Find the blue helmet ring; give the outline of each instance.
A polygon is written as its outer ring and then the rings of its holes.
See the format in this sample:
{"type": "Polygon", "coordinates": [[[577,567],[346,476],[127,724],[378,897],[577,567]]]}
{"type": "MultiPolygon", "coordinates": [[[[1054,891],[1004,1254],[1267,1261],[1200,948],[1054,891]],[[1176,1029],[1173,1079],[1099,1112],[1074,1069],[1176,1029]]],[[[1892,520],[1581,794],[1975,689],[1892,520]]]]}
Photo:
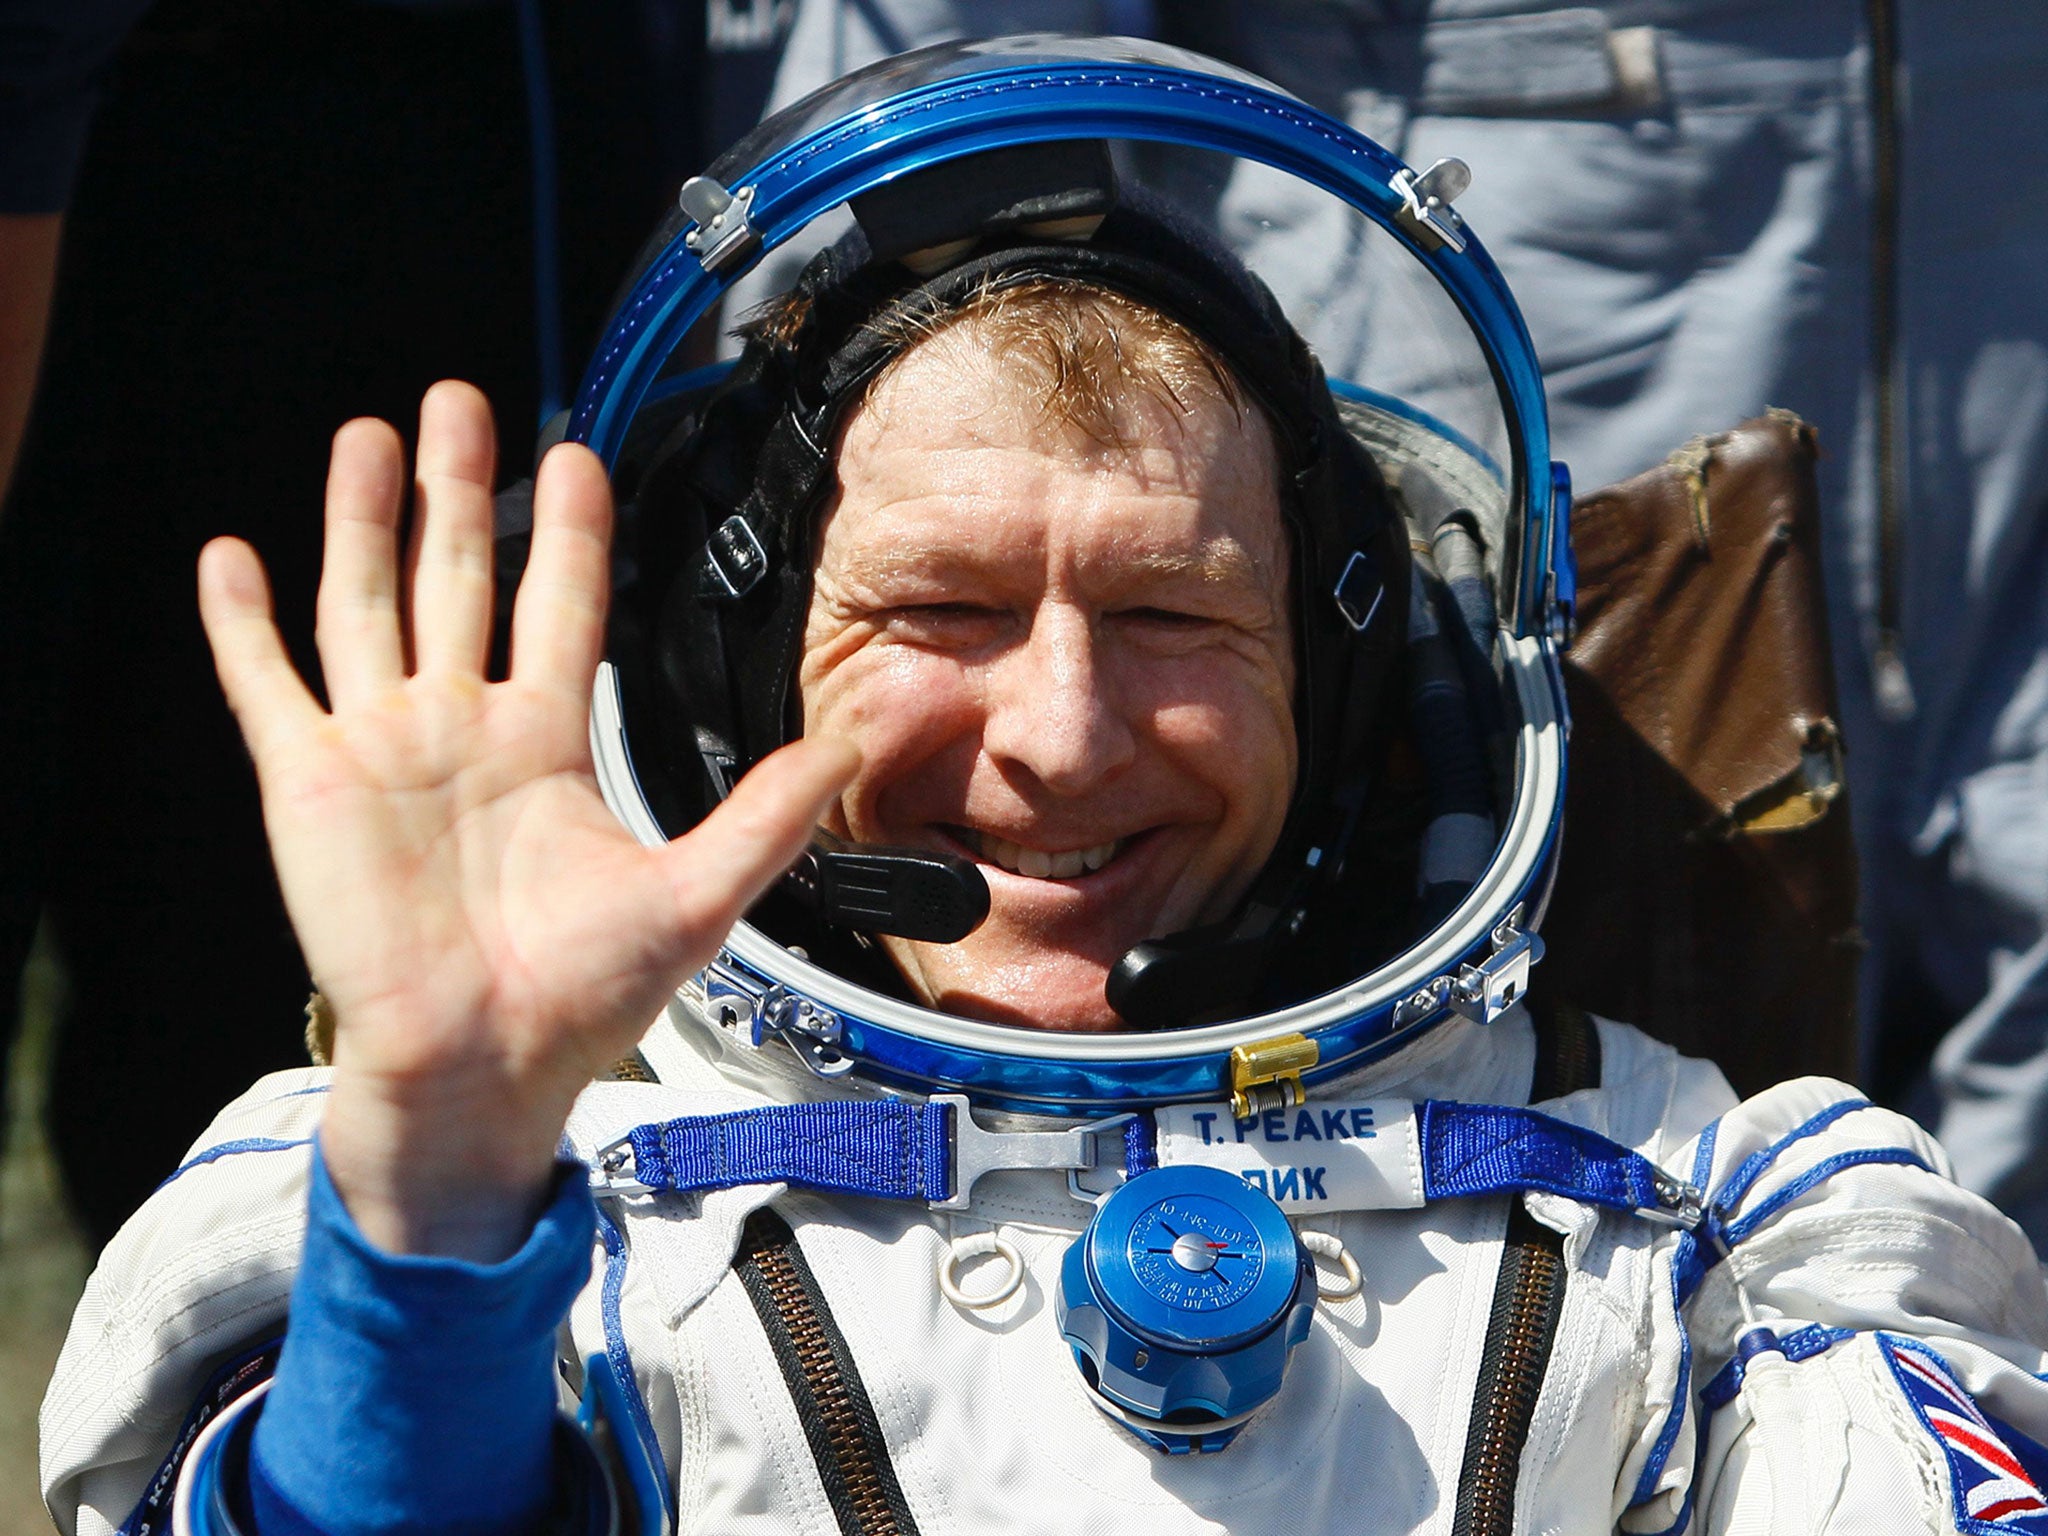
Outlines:
{"type": "MultiPolygon", "coordinates": [[[[1142,42],[1038,37],[939,46],[873,65],[776,115],[689,185],[614,314],[571,409],[567,431],[617,468],[644,409],[704,380],[678,363],[702,352],[705,323],[824,242],[847,205],[897,181],[1015,146],[1084,139],[1110,144],[1121,176],[1183,194],[1184,205],[1229,238],[1321,358],[1346,427],[1385,473],[1417,526],[1467,535],[1436,542],[1436,572],[1485,653],[1483,707],[1492,714],[1490,815],[1450,814],[1432,821],[1421,864],[1450,868],[1426,932],[1366,973],[1303,1000],[1222,1022],[1140,1034],[1059,1035],[946,1015],[855,983],[743,922],[685,995],[690,1017],[764,1046],[788,1046],[811,1070],[910,1091],[960,1091],[986,1105],[1077,1116],[1220,1096],[1233,1084],[1232,1053],[1300,1035],[1304,1084],[1360,1068],[1456,1014],[1486,1020],[1513,1006],[1525,986],[1562,813],[1565,713],[1556,652],[1569,624],[1568,481],[1551,461],[1540,372],[1520,316],[1497,269],[1451,205],[1464,181],[1457,161],[1416,172],[1360,134],[1261,81],[1190,53],[1142,42]],[[1257,254],[1305,244],[1293,219],[1316,227],[1319,269],[1298,274],[1257,254]]],[[[610,804],[649,843],[667,838],[635,763],[651,739],[609,663],[599,675],[591,725],[598,774],[610,804]]]]}

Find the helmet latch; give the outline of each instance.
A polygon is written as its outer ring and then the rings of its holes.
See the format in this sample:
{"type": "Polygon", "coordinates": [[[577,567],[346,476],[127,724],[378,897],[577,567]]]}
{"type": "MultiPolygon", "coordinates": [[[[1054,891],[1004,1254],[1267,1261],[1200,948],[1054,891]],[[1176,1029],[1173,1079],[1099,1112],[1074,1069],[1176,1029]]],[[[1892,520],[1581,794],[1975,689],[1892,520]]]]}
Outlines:
{"type": "Polygon", "coordinates": [[[1304,1101],[1307,1094],[1300,1075],[1319,1061],[1320,1047],[1301,1033],[1294,1033],[1232,1049],[1230,1060],[1232,1115],[1243,1121],[1269,1110],[1289,1108],[1304,1101]]]}

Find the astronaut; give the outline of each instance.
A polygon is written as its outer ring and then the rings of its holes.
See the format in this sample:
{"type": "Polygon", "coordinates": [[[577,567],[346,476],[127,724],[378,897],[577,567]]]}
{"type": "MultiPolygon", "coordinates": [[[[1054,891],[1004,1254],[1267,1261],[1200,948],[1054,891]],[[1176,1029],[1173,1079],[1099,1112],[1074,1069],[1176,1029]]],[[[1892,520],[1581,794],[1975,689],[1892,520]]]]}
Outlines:
{"type": "Polygon", "coordinates": [[[1565,767],[1557,649],[1569,636],[1568,490],[1548,456],[1537,371],[1505,288],[1455,209],[1461,167],[1414,169],[1262,84],[1168,49],[1041,37],[938,49],[855,76],[772,121],[683,191],[537,475],[505,677],[490,674],[494,443],[476,393],[440,385],[422,405],[411,552],[397,550],[405,464],[389,427],[356,422],[335,440],[320,607],[323,707],[280,648],[253,553],[223,540],[202,558],[201,601],[224,687],[256,758],[282,887],[336,1026],[332,1065],[265,1079],[221,1118],[101,1259],[44,1406],[43,1486],[65,1531],[631,1530],[1847,1531],[2048,1529],[2048,1293],[2019,1229],[1949,1181],[1938,1145],[1839,1085],[1807,1079],[1738,1105],[1718,1075],[1621,1025],[1525,1006],[1565,767]],[[1293,314],[1182,215],[1245,169],[1290,178],[1373,308],[1366,383],[1322,375],[1313,307],[1293,314]],[[846,229],[748,328],[738,363],[695,373],[678,352],[738,273],[824,213],[846,229]]]}

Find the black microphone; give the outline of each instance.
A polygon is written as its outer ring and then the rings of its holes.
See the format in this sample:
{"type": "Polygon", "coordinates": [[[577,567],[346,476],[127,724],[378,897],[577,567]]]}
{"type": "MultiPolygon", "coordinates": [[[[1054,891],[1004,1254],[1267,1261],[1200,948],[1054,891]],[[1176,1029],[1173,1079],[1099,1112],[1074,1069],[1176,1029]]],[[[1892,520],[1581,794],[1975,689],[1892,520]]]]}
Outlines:
{"type": "Polygon", "coordinates": [[[1215,1021],[1236,1015],[1258,987],[1279,947],[1299,932],[1303,913],[1297,904],[1276,905],[1254,892],[1236,918],[1135,944],[1118,959],[1106,981],[1105,996],[1112,1009],[1134,1029],[1151,1030],[1215,1021]]]}
{"type": "Polygon", "coordinates": [[[989,913],[990,893],[980,869],[970,860],[950,854],[908,848],[855,845],[820,831],[785,879],[793,894],[831,923],[858,931],[938,943],[958,942],[979,926],[989,913]]]}
{"type": "Polygon", "coordinates": [[[1270,932],[1244,936],[1228,923],[1221,923],[1135,944],[1121,956],[1106,979],[1105,994],[1110,1007],[1133,1029],[1152,1031],[1234,1016],[1260,979],[1275,945],[1270,932]]]}

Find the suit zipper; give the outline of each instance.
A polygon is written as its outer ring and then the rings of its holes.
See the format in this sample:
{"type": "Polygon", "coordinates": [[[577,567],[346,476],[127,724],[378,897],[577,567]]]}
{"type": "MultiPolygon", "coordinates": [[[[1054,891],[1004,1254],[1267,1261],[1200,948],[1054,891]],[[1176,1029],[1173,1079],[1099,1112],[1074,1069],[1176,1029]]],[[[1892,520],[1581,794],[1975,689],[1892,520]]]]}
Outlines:
{"type": "Polygon", "coordinates": [[[1510,1213],[1503,1260],[1486,1337],[1452,1529],[1453,1536],[1509,1536],[1512,1530],[1521,1458],[1540,1393],[1564,1299],[1563,1236],[1537,1222],[1517,1200],[1510,1213]]]}
{"type": "Polygon", "coordinates": [[[844,1340],[788,1224],[766,1207],[748,1219],[734,1265],[767,1333],[843,1536],[916,1536],[917,1528],[895,1476],[875,1413],[844,1340]]]}
{"type": "MultiPolygon", "coordinates": [[[[1452,1526],[1453,1536],[1512,1536],[1521,1461],[1563,1309],[1567,1281],[1563,1235],[1535,1220],[1519,1198],[1511,1204],[1471,1413],[1452,1526]]],[[[1537,1103],[1598,1084],[1601,1073],[1599,1037],[1589,1015],[1572,1005],[1540,1001],[1530,1005],[1536,1032],[1536,1064],[1529,1100],[1537,1103]]]]}

